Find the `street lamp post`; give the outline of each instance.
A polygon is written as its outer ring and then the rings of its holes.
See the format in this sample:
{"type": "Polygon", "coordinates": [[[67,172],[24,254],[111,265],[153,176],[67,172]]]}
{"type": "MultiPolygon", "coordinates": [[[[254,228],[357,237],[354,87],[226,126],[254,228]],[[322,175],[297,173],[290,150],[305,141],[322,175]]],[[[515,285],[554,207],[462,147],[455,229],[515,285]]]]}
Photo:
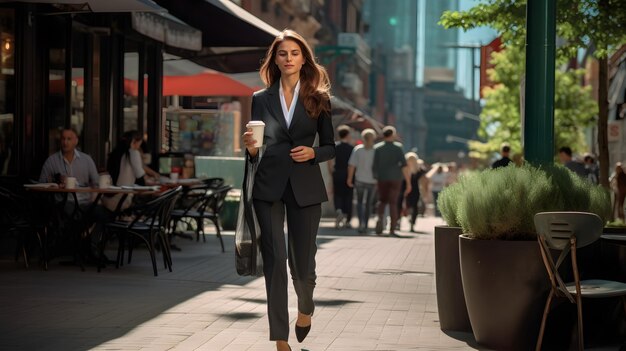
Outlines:
{"type": "Polygon", "coordinates": [[[461,121],[462,119],[467,118],[476,121],[480,122],[481,121],[479,116],[474,114],[469,113],[461,110],[457,110],[455,114],[455,118],[457,121],[461,121]]]}
{"type": "Polygon", "coordinates": [[[447,135],[445,139],[447,143],[451,143],[455,142],[459,143],[466,144],[469,142],[476,141],[476,140],[469,139],[456,136],[452,135],[447,135]]]}

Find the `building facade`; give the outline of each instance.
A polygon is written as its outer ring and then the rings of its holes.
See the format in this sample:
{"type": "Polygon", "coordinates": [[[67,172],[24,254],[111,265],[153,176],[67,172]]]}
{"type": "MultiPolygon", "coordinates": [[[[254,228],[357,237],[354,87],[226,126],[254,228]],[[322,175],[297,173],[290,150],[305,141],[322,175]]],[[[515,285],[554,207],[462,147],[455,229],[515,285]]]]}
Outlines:
{"type": "MultiPolygon", "coordinates": [[[[122,3],[103,0],[93,0],[88,2],[67,4],[22,2],[4,2],[0,4],[0,105],[0,176],[22,181],[26,178],[37,179],[42,165],[47,157],[59,149],[60,130],[73,127],[79,134],[79,148],[92,156],[99,170],[105,170],[107,156],[122,133],[129,130],[137,130],[142,133],[151,150],[154,162],[158,161],[163,129],[163,53],[183,54],[191,56],[212,46],[231,47],[267,47],[277,31],[232,3],[227,9],[222,1],[186,0],[149,2],[137,0],[129,0],[122,3]],[[187,9],[193,7],[199,10],[188,18],[194,25],[173,16],[179,6],[187,9]],[[215,28],[231,27],[232,33],[215,36],[215,28]]],[[[228,68],[228,61],[220,57],[215,66],[228,68]]],[[[253,56],[252,60],[258,62],[259,58],[253,56]]],[[[182,16],[190,11],[181,11],[182,16]]]]}
{"type": "Polygon", "coordinates": [[[391,124],[396,126],[405,148],[419,151],[423,149],[426,132],[426,125],[422,115],[417,114],[415,98],[416,84],[417,31],[418,27],[417,16],[418,2],[410,0],[398,0],[386,2],[370,0],[365,2],[364,15],[368,24],[368,30],[366,37],[378,62],[373,67],[371,94],[374,98],[373,103],[385,124],[391,124]],[[380,76],[384,77],[384,87],[380,87],[380,76]],[[376,100],[380,95],[384,98],[384,102],[376,100]],[[384,94],[376,93],[380,91],[384,90],[384,94]]]}
{"type": "Polygon", "coordinates": [[[327,69],[332,86],[333,100],[333,116],[335,124],[347,124],[357,129],[374,126],[380,130],[379,126],[370,116],[370,74],[372,63],[370,48],[363,36],[366,24],[362,14],[363,0],[326,0],[302,1],[282,0],[264,1],[240,0],[241,6],[248,11],[275,27],[292,29],[304,36],[313,49],[320,63],[327,69]]]}

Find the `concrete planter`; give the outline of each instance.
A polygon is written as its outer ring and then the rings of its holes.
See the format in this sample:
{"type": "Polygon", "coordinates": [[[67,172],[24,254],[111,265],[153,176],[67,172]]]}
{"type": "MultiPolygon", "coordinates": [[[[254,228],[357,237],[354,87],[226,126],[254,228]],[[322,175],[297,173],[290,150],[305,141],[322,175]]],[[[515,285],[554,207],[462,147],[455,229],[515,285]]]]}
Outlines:
{"type": "Polygon", "coordinates": [[[480,240],[461,235],[459,241],[462,283],[469,316],[476,341],[486,347],[498,350],[529,350],[534,349],[541,321],[544,306],[550,286],[538,244],[534,241],[480,240]]]}
{"type": "Polygon", "coordinates": [[[435,272],[438,310],[439,315],[440,329],[448,331],[458,331],[471,332],[472,330],[467,310],[463,289],[461,277],[459,254],[459,237],[462,233],[461,227],[436,226],[434,235],[435,245],[435,272]]]}

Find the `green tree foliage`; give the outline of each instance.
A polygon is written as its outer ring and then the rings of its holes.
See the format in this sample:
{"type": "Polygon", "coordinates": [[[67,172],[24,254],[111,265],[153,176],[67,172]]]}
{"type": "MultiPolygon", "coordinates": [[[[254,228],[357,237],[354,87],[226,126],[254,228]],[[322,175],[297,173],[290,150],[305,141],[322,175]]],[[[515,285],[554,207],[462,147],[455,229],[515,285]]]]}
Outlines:
{"type": "MultiPolygon", "coordinates": [[[[507,46],[506,50],[493,54],[492,60],[496,65],[489,73],[492,80],[497,83],[496,88],[485,90],[485,98],[486,104],[481,114],[481,123],[479,134],[486,142],[471,142],[469,146],[474,157],[487,158],[497,152],[503,142],[509,143],[515,152],[521,151],[522,127],[520,112],[520,83],[523,77],[525,59],[523,50],[515,46],[507,46]]],[[[584,70],[557,70],[555,78],[555,145],[560,146],[568,145],[578,152],[583,152],[587,150],[584,133],[586,128],[594,123],[594,118],[597,113],[597,106],[591,95],[591,86],[582,87],[580,83],[584,70]]]]}
{"type": "MultiPolygon", "coordinates": [[[[623,44],[626,40],[626,1],[622,0],[557,0],[557,36],[565,40],[560,45],[557,51],[557,57],[567,59],[575,57],[578,48],[588,48],[591,44],[596,48],[594,55],[598,57],[606,57],[614,46],[623,44]]],[[[526,0],[484,0],[467,11],[446,11],[443,15],[440,23],[447,28],[459,28],[466,30],[483,26],[490,26],[500,33],[507,46],[511,45],[521,47],[525,44],[526,25],[526,0]]]]}
{"type": "MultiPolygon", "coordinates": [[[[589,88],[580,86],[583,70],[567,70],[563,68],[571,58],[575,58],[579,48],[587,48],[591,45],[597,48],[593,54],[597,57],[605,57],[612,47],[626,41],[626,0],[557,0],[557,35],[560,39],[557,50],[557,70],[555,78],[555,138],[556,146],[570,145],[575,151],[585,151],[587,147],[584,142],[584,129],[592,123],[598,113],[598,104],[592,100],[589,88]]],[[[500,144],[505,141],[510,143],[514,151],[521,151],[520,81],[524,74],[525,61],[526,11],[526,0],[487,0],[466,11],[444,12],[440,23],[447,28],[461,28],[465,30],[482,26],[489,26],[498,31],[506,48],[503,52],[492,55],[497,67],[488,74],[498,86],[485,92],[487,104],[481,115],[482,123],[480,132],[488,141],[484,143],[472,143],[470,147],[475,155],[487,157],[499,149],[500,144]]]]}

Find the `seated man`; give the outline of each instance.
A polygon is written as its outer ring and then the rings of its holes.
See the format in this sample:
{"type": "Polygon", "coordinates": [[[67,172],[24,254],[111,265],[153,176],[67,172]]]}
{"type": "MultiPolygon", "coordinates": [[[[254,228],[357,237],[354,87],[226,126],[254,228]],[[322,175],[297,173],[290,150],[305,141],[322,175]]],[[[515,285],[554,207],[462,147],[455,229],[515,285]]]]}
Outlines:
{"type": "MultiPolygon", "coordinates": [[[[51,182],[64,183],[67,177],[76,177],[77,187],[92,186],[98,184],[99,177],[96,166],[92,158],[88,155],[75,149],[78,143],[78,135],[75,130],[67,128],[62,131],[61,136],[61,150],[49,156],[43,165],[39,181],[42,182],[51,182]]],[[[100,206],[96,206],[88,215],[84,224],[93,229],[92,225],[94,222],[101,223],[109,219],[110,215],[105,209],[100,206]]],[[[92,193],[75,193],[79,208],[86,209],[92,204],[93,198],[92,193]]],[[[77,214],[73,196],[67,194],[64,212],[72,217],[77,214]]],[[[91,246],[93,247],[91,251],[95,251],[99,238],[97,235],[91,235],[91,246]]],[[[57,194],[57,201],[63,201],[63,197],[57,194]]],[[[95,252],[89,252],[93,259],[95,256],[95,252]]],[[[73,220],[80,220],[81,218],[74,217],[73,220]]],[[[90,232],[87,229],[85,233],[90,232]]]]}
{"type": "MultiPolygon", "coordinates": [[[[43,165],[39,181],[42,182],[60,182],[64,183],[67,177],[75,177],[77,181],[77,186],[90,186],[98,183],[98,173],[93,159],[88,155],[75,149],[78,143],[78,135],[76,131],[68,128],[63,130],[61,134],[61,150],[49,156],[43,165]]],[[[80,206],[85,206],[91,203],[92,199],[92,195],[88,193],[77,193],[77,199],[80,206]]],[[[68,197],[68,202],[73,202],[72,197],[68,197]]]]}

